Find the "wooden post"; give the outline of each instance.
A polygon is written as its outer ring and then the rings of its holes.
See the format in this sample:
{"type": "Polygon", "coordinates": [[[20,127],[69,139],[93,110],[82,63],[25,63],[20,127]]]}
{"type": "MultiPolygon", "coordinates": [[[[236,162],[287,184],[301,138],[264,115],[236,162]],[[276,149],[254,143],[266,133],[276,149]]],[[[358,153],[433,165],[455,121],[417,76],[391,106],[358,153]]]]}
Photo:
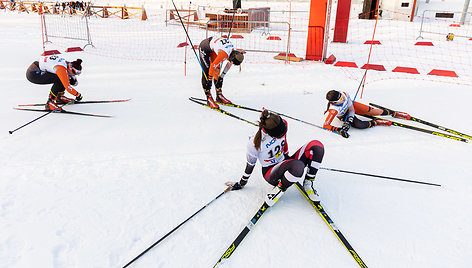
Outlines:
{"type": "Polygon", "coordinates": [[[122,7],[122,19],[127,19],[129,18],[129,14],[126,8],[126,6],[122,7]]]}
{"type": "Polygon", "coordinates": [[[141,20],[147,20],[148,19],[144,6],[142,8],[142,13],[141,20]]]}

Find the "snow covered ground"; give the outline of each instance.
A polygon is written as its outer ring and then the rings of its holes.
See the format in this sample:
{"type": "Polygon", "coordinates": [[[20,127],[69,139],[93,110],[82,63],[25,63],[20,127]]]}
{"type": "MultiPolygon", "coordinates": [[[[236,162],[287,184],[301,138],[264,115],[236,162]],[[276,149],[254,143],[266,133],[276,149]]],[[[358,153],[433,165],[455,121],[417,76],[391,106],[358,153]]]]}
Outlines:
{"type": "MultiPolygon", "coordinates": [[[[255,127],[190,102],[188,96],[202,96],[199,68],[195,60],[188,60],[187,76],[183,76],[183,64],[120,60],[84,53],[62,54],[69,59],[82,58],[84,69],[77,88],[87,100],[133,98],[127,103],[79,105],[67,108],[72,111],[114,115],[111,119],[55,114],[49,115],[11,135],[7,132],[35,118],[40,114],[13,110],[17,104],[45,102],[50,87],[33,85],[25,79],[25,70],[42,53],[39,16],[0,11],[1,52],[0,71],[0,116],[2,128],[0,137],[0,267],[121,267],[225,190],[224,182],[240,180],[244,167],[247,137],[256,131],[255,127]]],[[[292,153],[309,140],[318,139],[326,146],[323,167],[377,174],[442,184],[435,187],[319,170],[316,184],[326,210],[368,267],[469,267],[472,260],[470,194],[472,190],[471,145],[396,127],[380,127],[364,130],[351,129],[351,137],[347,139],[296,121],[289,121],[288,143],[292,153]]],[[[352,257],[296,188],[291,188],[276,205],[269,209],[223,267],[359,267],[352,257]]],[[[322,125],[326,106],[325,95],[329,89],[342,89],[354,96],[360,81],[346,80],[342,69],[312,62],[295,64],[243,64],[241,73],[235,67],[225,78],[224,94],[234,102],[257,108],[265,107],[322,125]]],[[[244,190],[226,193],[138,260],[132,267],[210,267],[215,263],[261,205],[266,192],[272,188],[263,180],[259,164],[244,190]]],[[[414,116],[471,134],[472,126],[467,102],[472,96],[469,86],[414,80],[384,80],[367,84],[361,102],[372,102],[410,113],[414,116]]],[[[259,114],[226,108],[242,117],[256,122],[259,114]]]]}

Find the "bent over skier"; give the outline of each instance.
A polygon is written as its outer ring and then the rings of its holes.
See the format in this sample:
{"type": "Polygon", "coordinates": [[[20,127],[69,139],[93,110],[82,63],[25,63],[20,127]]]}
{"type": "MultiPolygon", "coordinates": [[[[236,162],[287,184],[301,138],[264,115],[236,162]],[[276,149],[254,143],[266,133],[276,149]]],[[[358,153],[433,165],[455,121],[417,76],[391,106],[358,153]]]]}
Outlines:
{"type": "Polygon", "coordinates": [[[29,82],[36,84],[53,84],[45,107],[46,110],[53,110],[59,108],[59,104],[64,104],[74,100],[74,99],[68,98],[64,96],[65,90],[74,96],[75,96],[75,101],[81,101],[83,96],[72,87],[78,85],[77,76],[81,74],[82,66],[82,60],[78,59],[72,62],[69,62],[62,58],[56,55],[51,56],[44,56],[40,58],[40,60],[32,63],[27,70],[26,75],[29,82]]]}
{"type": "Polygon", "coordinates": [[[376,119],[368,121],[364,121],[357,118],[354,114],[373,116],[386,115],[390,115],[397,118],[410,119],[411,117],[407,113],[394,111],[386,109],[379,109],[354,101],[352,101],[348,93],[331,90],[325,95],[328,102],[327,108],[324,113],[328,112],[328,114],[323,125],[323,128],[333,131],[338,131],[343,137],[348,138],[349,136],[348,131],[352,125],[353,128],[364,129],[376,126],[392,126],[392,121],[381,119],[376,119]],[[331,125],[331,124],[335,117],[344,122],[341,128],[336,127],[331,125]]]}
{"type": "Polygon", "coordinates": [[[207,99],[208,105],[212,108],[219,108],[217,102],[228,104],[232,103],[222,95],[222,91],[223,79],[226,74],[233,64],[236,65],[240,65],[244,59],[243,53],[235,49],[233,43],[226,38],[222,37],[217,38],[215,37],[210,37],[201,41],[199,48],[199,56],[202,68],[203,69],[201,82],[207,99]],[[211,94],[212,83],[214,83],[216,91],[216,102],[214,100],[211,94]],[[228,61],[223,71],[220,73],[221,68],[224,61],[228,61]]]}
{"type": "Polygon", "coordinates": [[[265,180],[270,184],[276,187],[267,196],[265,201],[271,207],[285,191],[293,184],[300,181],[304,173],[305,166],[307,170],[303,183],[304,189],[310,199],[314,202],[320,202],[317,192],[313,187],[313,183],[318,170],[320,167],[324,154],[324,146],[320,141],[314,140],[310,141],[297,150],[294,155],[289,156],[286,134],[287,130],[287,122],[278,115],[265,109],[260,116],[259,129],[254,136],[251,137],[247,145],[247,151],[246,155],[247,161],[246,167],[243,175],[239,182],[229,182],[226,184],[232,186],[231,190],[238,190],[244,187],[252,173],[258,159],[262,167],[262,173],[265,180]]]}

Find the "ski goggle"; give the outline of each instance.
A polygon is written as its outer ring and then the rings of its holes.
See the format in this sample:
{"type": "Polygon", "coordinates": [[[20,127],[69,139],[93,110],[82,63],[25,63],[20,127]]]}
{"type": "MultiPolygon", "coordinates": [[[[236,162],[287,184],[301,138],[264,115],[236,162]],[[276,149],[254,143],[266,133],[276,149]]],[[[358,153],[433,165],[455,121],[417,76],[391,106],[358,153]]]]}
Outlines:
{"type": "Polygon", "coordinates": [[[81,70],[79,70],[75,68],[71,65],[70,64],[69,69],[74,75],[79,75],[81,74],[81,70]]]}

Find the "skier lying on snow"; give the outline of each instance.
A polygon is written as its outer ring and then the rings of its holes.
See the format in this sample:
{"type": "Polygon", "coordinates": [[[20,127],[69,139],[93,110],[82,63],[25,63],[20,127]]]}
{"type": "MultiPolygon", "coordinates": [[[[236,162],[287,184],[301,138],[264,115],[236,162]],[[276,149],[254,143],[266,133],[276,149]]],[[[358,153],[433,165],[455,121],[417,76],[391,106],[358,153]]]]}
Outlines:
{"type": "Polygon", "coordinates": [[[272,206],[284,193],[293,183],[300,181],[304,173],[305,167],[308,167],[303,183],[305,191],[310,199],[314,202],[320,202],[319,196],[313,186],[313,182],[320,166],[324,155],[324,146],[320,141],[314,140],[310,141],[297,150],[294,155],[288,157],[288,146],[286,138],[287,126],[287,122],[278,115],[265,109],[260,116],[259,128],[255,135],[250,138],[247,147],[247,151],[246,155],[247,161],[246,167],[243,175],[239,182],[227,182],[227,185],[232,186],[231,190],[237,190],[242,189],[247,183],[258,159],[261,164],[263,177],[270,184],[275,186],[265,199],[267,205],[272,206]]]}
{"type": "Polygon", "coordinates": [[[51,88],[48,100],[45,106],[45,110],[53,110],[58,108],[60,104],[64,104],[74,100],[64,96],[65,90],[76,97],[74,101],[81,101],[83,96],[72,87],[78,85],[77,75],[80,75],[82,68],[81,64],[83,60],[79,59],[72,62],[69,62],[62,58],[56,55],[44,56],[40,58],[40,60],[32,63],[27,70],[26,76],[29,81],[35,84],[53,84],[51,88]]]}
{"type": "Polygon", "coordinates": [[[368,121],[363,121],[357,118],[354,114],[374,116],[385,115],[390,115],[397,118],[400,118],[409,120],[411,117],[408,113],[394,111],[387,109],[378,109],[358,102],[352,101],[348,93],[331,90],[326,95],[326,99],[329,101],[325,113],[329,112],[322,127],[332,131],[338,131],[343,137],[348,138],[349,136],[348,131],[352,125],[354,128],[363,129],[378,126],[392,126],[392,121],[381,119],[376,119],[368,121]],[[343,126],[340,128],[332,126],[331,123],[335,117],[344,122],[343,126]]]}

